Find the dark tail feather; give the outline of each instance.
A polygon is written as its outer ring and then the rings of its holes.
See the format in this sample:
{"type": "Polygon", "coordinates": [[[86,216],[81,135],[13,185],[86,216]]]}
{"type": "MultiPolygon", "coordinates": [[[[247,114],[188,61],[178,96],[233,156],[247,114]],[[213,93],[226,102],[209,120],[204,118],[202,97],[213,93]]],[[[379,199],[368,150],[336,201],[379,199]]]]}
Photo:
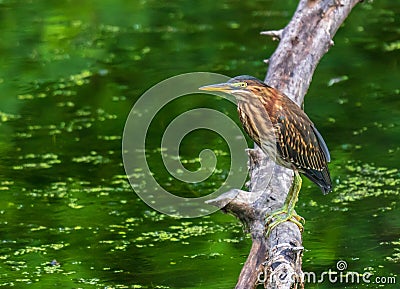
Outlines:
{"type": "Polygon", "coordinates": [[[327,167],[320,171],[311,169],[307,169],[303,171],[303,174],[313,182],[319,186],[323,194],[326,194],[332,191],[332,184],[329,171],[327,167]]]}

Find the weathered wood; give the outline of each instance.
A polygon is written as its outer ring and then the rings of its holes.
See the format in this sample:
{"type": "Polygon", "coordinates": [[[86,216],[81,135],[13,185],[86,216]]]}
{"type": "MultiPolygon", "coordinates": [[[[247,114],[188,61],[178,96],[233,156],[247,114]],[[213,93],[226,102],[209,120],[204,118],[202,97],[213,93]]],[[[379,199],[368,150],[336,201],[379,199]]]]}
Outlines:
{"type": "MultiPolygon", "coordinates": [[[[248,151],[250,173],[249,192],[234,190],[222,195],[217,199],[209,202],[238,217],[248,230],[251,235],[253,243],[247,260],[244,265],[235,289],[248,289],[255,288],[257,283],[264,283],[265,288],[303,288],[303,275],[301,267],[302,243],[301,233],[296,225],[290,222],[283,223],[276,227],[266,239],[264,232],[264,220],[266,215],[282,206],[293,179],[293,171],[276,165],[264,155],[260,148],[256,147],[248,151]],[[273,176],[270,180],[271,166],[273,166],[273,176]]],[[[282,30],[261,32],[280,40],[277,49],[268,61],[269,67],[265,82],[283,92],[297,103],[301,105],[308,89],[315,69],[320,60],[333,44],[332,38],[349,13],[360,0],[301,0],[294,15],[288,25],[282,30]]]]}

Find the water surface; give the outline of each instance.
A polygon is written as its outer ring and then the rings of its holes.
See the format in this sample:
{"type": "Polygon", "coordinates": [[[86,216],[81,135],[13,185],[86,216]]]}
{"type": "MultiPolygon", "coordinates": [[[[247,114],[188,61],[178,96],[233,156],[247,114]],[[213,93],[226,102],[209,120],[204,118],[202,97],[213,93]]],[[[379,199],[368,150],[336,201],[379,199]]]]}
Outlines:
{"type": "MultiPolygon", "coordinates": [[[[1,1],[0,6],[0,56],[0,288],[174,288],[233,288],[252,243],[235,218],[219,212],[199,219],[177,219],[157,213],[138,198],[127,182],[121,159],[121,140],[124,123],[132,105],[148,88],[171,76],[192,71],[208,71],[229,75],[250,74],[263,79],[266,67],[262,60],[269,57],[278,43],[259,35],[261,30],[281,28],[288,22],[295,8],[294,1],[254,1],[247,3],[236,1],[203,1],[199,2],[175,1],[163,4],[153,1],[82,1],[78,2],[62,1],[1,1]]],[[[305,102],[305,109],[324,136],[332,155],[331,171],[336,190],[324,197],[315,186],[305,179],[297,210],[307,221],[304,235],[304,271],[319,273],[335,268],[338,260],[346,260],[349,270],[361,273],[368,271],[377,276],[397,276],[397,285],[387,285],[382,288],[396,288],[400,282],[400,218],[399,207],[400,105],[399,68],[400,4],[394,1],[366,1],[354,10],[335,38],[335,44],[319,64],[305,102]]],[[[182,144],[182,156],[190,169],[198,168],[198,154],[203,147],[218,151],[218,172],[209,181],[193,186],[175,180],[169,176],[160,160],[160,139],[162,131],[173,117],[192,107],[217,108],[238,122],[234,105],[210,97],[201,100],[190,98],[170,106],[157,117],[158,125],[151,128],[146,154],[161,183],[173,192],[187,196],[206,194],[220,185],[229,169],[229,157],[226,143],[212,132],[198,131],[189,136],[182,144]]],[[[334,284],[327,281],[320,284],[309,284],[306,288],[378,288],[378,284],[334,284]]]]}

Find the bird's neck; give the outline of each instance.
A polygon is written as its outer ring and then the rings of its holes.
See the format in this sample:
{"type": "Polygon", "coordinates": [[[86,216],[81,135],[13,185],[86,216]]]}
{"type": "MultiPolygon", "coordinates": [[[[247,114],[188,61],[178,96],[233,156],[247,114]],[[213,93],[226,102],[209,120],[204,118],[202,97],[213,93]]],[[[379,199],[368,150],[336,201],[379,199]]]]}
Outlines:
{"type": "Polygon", "coordinates": [[[267,113],[271,116],[276,110],[276,108],[280,108],[282,103],[282,95],[278,93],[274,88],[266,87],[261,90],[254,92],[252,96],[245,99],[238,99],[238,107],[242,110],[247,113],[254,114],[255,111],[259,111],[259,114],[262,111],[267,113]]]}

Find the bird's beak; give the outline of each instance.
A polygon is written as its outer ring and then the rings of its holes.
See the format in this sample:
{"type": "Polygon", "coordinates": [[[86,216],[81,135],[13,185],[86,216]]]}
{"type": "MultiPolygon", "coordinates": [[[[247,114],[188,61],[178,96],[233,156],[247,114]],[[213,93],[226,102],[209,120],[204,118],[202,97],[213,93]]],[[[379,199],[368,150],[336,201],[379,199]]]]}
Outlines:
{"type": "Polygon", "coordinates": [[[228,83],[222,83],[218,84],[210,85],[200,87],[199,90],[210,91],[226,92],[227,93],[231,92],[235,87],[228,83]]]}

